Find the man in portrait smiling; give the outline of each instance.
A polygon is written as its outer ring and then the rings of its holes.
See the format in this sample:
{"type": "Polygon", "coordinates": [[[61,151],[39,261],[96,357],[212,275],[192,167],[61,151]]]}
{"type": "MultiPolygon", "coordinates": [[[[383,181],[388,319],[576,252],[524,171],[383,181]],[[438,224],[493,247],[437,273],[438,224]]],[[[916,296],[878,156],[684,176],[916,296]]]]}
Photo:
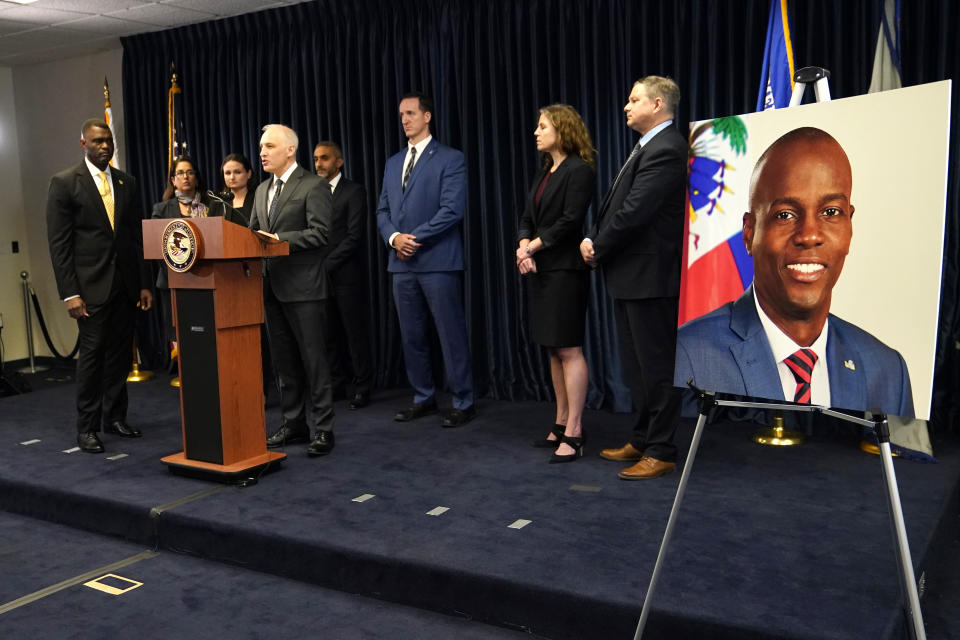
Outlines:
{"type": "Polygon", "coordinates": [[[858,410],[877,409],[897,416],[914,417],[909,373],[901,355],[865,331],[829,313],[833,289],[840,276],[852,240],[854,207],[851,203],[852,171],[845,151],[831,135],[814,127],[801,127],[782,135],[761,155],[751,177],[748,212],[743,216],[743,241],[754,262],[754,282],[740,298],[684,325],[679,329],[675,384],[683,387],[690,378],[700,388],[741,395],[858,410]]]}

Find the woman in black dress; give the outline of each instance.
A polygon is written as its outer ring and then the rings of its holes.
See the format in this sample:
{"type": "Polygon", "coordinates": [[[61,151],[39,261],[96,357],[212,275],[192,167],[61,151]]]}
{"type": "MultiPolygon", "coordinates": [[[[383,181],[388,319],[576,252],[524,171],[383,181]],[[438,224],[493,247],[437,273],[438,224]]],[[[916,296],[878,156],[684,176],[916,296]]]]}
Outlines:
{"type": "Polygon", "coordinates": [[[252,180],[252,168],[249,161],[243,154],[231,153],[224,158],[221,167],[224,183],[223,195],[246,220],[250,219],[253,204],[256,181],[252,180]]]}
{"type": "Polygon", "coordinates": [[[571,462],[582,453],[582,415],[588,387],[588,369],[582,350],[587,301],[588,271],[580,255],[579,246],[583,235],[582,226],[595,189],[595,150],[580,115],[571,106],[558,104],[542,108],[535,133],[537,148],[542,154],[543,164],[533,183],[519,227],[516,261],[519,272],[527,276],[531,338],[549,350],[552,381],[556,397],[556,425],[547,438],[534,442],[535,446],[556,448],[549,462],[571,462]]]}

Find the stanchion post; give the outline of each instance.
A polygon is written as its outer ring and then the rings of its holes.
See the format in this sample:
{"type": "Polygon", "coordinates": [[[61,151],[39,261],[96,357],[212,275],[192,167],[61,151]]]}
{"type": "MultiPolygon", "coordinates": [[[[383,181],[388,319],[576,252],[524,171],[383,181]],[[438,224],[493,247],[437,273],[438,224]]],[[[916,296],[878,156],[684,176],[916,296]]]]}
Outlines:
{"type": "Polygon", "coordinates": [[[29,366],[20,369],[19,372],[24,373],[36,373],[47,369],[47,367],[40,367],[36,366],[32,327],[31,294],[29,282],[29,275],[27,271],[21,271],[20,275],[22,282],[22,288],[26,330],[26,335],[28,351],[29,366]]]}

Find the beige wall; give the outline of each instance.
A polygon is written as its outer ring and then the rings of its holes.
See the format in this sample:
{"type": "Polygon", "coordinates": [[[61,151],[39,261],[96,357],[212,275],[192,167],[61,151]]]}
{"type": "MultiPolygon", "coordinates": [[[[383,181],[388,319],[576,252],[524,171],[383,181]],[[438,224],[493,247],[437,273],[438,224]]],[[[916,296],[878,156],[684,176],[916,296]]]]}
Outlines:
{"type": "Polygon", "coordinates": [[[24,200],[21,181],[21,162],[18,143],[18,123],[16,118],[13,70],[0,66],[0,150],[0,193],[4,194],[0,208],[0,314],[3,322],[2,337],[4,348],[3,356],[5,360],[24,358],[27,354],[24,313],[22,301],[20,272],[30,269],[29,259],[30,253],[24,216],[24,200]],[[15,240],[19,245],[19,253],[12,253],[12,244],[15,240]]]}
{"type": "MultiPolygon", "coordinates": [[[[26,269],[39,299],[55,346],[60,353],[67,353],[76,342],[76,323],[68,317],[58,296],[48,250],[45,216],[47,186],[52,175],[81,161],[83,156],[79,141],[81,123],[88,118],[103,116],[103,76],[109,80],[117,141],[123,167],[125,146],[121,70],[122,48],[109,51],[50,63],[13,68],[11,92],[6,92],[12,70],[0,68],[0,124],[4,153],[0,155],[0,189],[9,207],[0,212],[0,308],[4,320],[5,360],[27,357],[19,271],[26,269]],[[21,253],[16,255],[4,253],[8,228],[20,236],[21,253]],[[10,168],[6,150],[10,149],[11,142],[17,153],[12,154],[14,166],[10,168]],[[12,94],[9,119],[5,99],[12,94]],[[13,174],[17,175],[15,188],[4,181],[14,181],[13,174]],[[7,121],[12,125],[8,140],[7,121]]],[[[34,344],[37,355],[51,355],[34,320],[34,344]]]]}

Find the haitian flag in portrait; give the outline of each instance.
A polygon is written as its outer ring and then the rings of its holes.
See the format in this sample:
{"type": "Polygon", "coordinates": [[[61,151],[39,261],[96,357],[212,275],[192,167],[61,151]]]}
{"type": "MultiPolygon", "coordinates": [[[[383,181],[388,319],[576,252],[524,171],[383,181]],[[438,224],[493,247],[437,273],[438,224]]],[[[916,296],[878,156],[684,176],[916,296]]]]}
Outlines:
{"type": "Polygon", "coordinates": [[[740,116],[691,123],[687,218],[680,300],[679,324],[700,316],[738,297],[753,280],[753,266],[742,239],[742,215],[746,211],[751,166],[748,160],[748,128],[740,116]]]}

